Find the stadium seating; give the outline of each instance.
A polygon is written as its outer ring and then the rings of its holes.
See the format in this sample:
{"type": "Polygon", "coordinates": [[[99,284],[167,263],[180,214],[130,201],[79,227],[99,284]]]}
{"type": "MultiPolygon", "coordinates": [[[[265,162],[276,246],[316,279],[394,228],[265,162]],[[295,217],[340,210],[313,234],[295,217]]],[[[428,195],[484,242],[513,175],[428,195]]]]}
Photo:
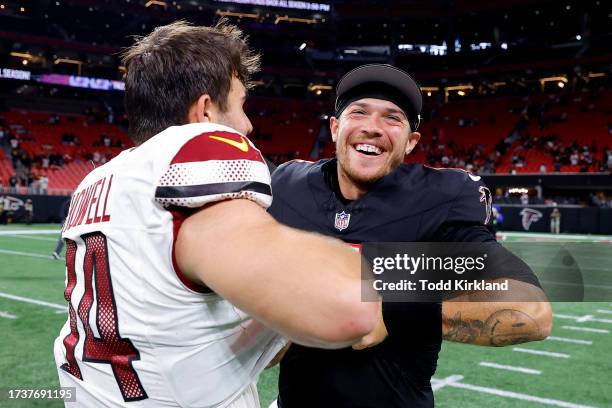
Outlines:
{"type": "MultiPolygon", "coordinates": [[[[106,123],[94,123],[89,117],[82,115],[55,114],[47,112],[17,111],[2,112],[7,126],[19,140],[19,149],[28,153],[32,160],[31,171],[34,176],[46,176],[49,181],[49,193],[65,193],[73,190],[87,173],[93,169],[94,165],[92,160],[94,156],[98,156],[96,165],[101,164],[118,154],[123,148],[132,144],[125,132],[115,125],[106,123]],[[57,154],[61,159],[61,165],[51,163],[43,164],[42,158],[57,154]],[[110,146],[105,146],[100,138],[105,134],[111,141],[110,146]],[[75,138],[73,142],[66,142],[62,136],[66,134],[72,134],[75,138]]],[[[5,187],[10,176],[17,173],[11,161],[2,149],[0,157],[0,177],[5,187]]]]}
{"type": "MultiPolygon", "coordinates": [[[[427,105],[425,111],[426,118],[419,129],[423,136],[419,147],[407,158],[407,162],[417,162],[439,167],[470,167],[477,171],[490,162],[498,173],[540,173],[544,165],[547,172],[554,172],[556,166],[560,172],[596,171],[600,168],[601,156],[604,148],[611,145],[609,130],[612,93],[608,90],[592,100],[589,95],[577,93],[561,95],[547,94],[530,97],[503,97],[454,101],[441,106],[427,105]],[[573,146],[582,153],[584,145],[592,150],[590,163],[570,163],[555,163],[555,154],[544,140],[553,140],[561,152],[573,146]],[[495,153],[505,140],[508,144],[500,156],[495,153]],[[537,114],[526,115],[531,106],[537,114]],[[513,134],[522,119],[524,125],[513,134]]],[[[2,113],[7,127],[19,138],[21,147],[33,160],[32,170],[35,175],[48,177],[50,191],[71,191],[94,166],[105,162],[132,144],[124,130],[113,124],[96,122],[84,115],[12,110],[2,113]],[[62,156],[61,165],[42,166],[41,158],[52,154],[62,156]],[[76,140],[65,140],[65,134],[74,135],[76,140]],[[108,136],[107,146],[102,141],[102,134],[108,136]]],[[[254,97],[249,101],[248,112],[255,129],[251,137],[264,154],[278,163],[294,158],[307,159],[332,156],[335,149],[328,136],[328,121],[325,116],[331,113],[330,102],[261,97],[254,97]],[[318,148],[313,150],[319,140],[318,148]]],[[[4,187],[15,172],[8,150],[0,150],[0,178],[4,187]]]]}

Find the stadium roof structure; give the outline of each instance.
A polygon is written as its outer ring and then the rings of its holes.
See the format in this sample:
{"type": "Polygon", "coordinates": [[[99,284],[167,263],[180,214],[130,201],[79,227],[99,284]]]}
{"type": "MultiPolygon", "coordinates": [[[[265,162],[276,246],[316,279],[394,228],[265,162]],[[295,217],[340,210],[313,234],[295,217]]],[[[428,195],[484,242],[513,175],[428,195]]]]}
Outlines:
{"type": "Polygon", "coordinates": [[[133,36],[146,34],[156,27],[181,18],[199,24],[210,24],[224,16],[250,34],[250,43],[263,53],[263,72],[257,79],[263,92],[312,92],[325,98],[341,75],[356,66],[368,63],[390,63],[413,73],[421,84],[432,89],[469,84],[474,88],[494,91],[504,87],[537,88],[543,78],[575,76],[590,80],[610,79],[612,57],[612,9],[606,0],[566,0],[561,2],[548,0],[501,0],[493,2],[482,0],[332,1],[244,0],[201,1],[195,0],[123,0],[119,1],[67,0],[44,0],[33,4],[18,0],[2,0],[0,10],[0,68],[26,69],[34,75],[54,73],[120,80],[123,72],[118,59],[120,49],[130,44],[133,36]]]}

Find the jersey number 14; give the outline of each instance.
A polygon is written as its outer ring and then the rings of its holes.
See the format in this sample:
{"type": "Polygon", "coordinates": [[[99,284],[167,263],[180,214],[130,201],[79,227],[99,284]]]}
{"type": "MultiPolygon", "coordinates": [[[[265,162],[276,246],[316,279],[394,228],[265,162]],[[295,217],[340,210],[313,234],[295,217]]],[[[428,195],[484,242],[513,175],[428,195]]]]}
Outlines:
{"type": "Polygon", "coordinates": [[[75,356],[75,348],[79,340],[79,332],[77,326],[77,313],[85,332],[82,361],[97,363],[110,364],[124,401],[133,401],[146,399],[147,395],[132,364],[132,360],[140,360],[140,354],[129,339],[121,337],[118,330],[117,312],[111,280],[106,236],[100,232],[82,235],[86,250],[83,263],[84,293],[75,312],[71,302],[72,293],[76,285],[76,261],[77,243],[67,239],[66,261],[67,267],[67,284],[64,295],[65,299],[69,302],[70,332],[63,340],[66,351],[67,362],[60,367],[79,379],[84,380],[75,356]],[[95,298],[97,306],[96,326],[99,337],[96,337],[90,325],[90,314],[94,300],[94,284],[95,286],[95,298]]]}

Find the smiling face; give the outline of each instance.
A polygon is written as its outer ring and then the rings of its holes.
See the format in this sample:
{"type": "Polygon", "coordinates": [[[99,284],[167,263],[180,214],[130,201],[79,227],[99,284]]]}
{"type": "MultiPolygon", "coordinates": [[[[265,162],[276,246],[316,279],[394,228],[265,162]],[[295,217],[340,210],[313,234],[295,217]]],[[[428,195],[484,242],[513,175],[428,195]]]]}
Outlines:
{"type": "Polygon", "coordinates": [[[355,199],[367,191],[369,185],[390,173],[402,163],[405,155],[409,153],[417,143],[420,137],[419,133],[411,131],[406,115],[396,104],[385,100],[369,98],[364,98],[354,102],[344,109],[339,118],[332,117],[330,124],[332,137],[336,145],[336,154],[338,161],[338,178],[342,194],[348,199],[355,199]]]}

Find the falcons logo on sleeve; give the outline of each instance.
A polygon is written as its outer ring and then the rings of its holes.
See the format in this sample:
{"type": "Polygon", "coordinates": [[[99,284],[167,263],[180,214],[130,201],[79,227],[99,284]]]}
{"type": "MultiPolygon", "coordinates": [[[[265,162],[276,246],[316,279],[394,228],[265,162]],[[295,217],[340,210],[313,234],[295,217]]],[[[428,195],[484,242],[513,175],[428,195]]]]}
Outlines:
{"type": "Polygon", "coordinates": [[[486,215],[484,222],[484,226],[488,224],[491,218],[492,210],[492,195],[490,191],[487,187],[483,186],[480,186],[479,189],[480,194],[480,198],[479,201],[485,205],[486,215]]]}

